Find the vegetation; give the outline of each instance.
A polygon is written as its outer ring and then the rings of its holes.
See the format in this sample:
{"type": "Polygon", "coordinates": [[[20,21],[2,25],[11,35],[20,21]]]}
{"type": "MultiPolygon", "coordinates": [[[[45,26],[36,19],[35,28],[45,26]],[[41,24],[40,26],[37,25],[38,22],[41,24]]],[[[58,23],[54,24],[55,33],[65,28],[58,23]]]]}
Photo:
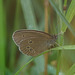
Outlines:
{"type": "Polygon", "coordinates": [[[75,0],[4,0],[0,0],[0,75],[75,75],[75,39],[75,0]],[[62,34],[58,36],[57,44],[55,44],[54,48],[52,48],[49,50],[47,50],[41,54],[35,57],[25,55],[21,53],[20,52],[18,48],[15,44],[12,39],[12,35],[15,30],[19,30],[20,29],[28,29],[39,30],[44,31],[50,34],[57,34],[61,33],[62,34]]]}

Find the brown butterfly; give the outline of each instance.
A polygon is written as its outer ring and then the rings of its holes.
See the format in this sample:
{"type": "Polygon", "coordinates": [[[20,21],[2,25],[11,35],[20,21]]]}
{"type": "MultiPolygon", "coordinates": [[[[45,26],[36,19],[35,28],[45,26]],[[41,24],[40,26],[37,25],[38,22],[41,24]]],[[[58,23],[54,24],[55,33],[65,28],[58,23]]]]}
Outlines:
{"type": "Polygon", "coordinates": [[[47,33],[41,31],[33,30],[29,30],[21,29],[23,30],[18,30],[15,32],[14,32],[12,37],[14,41],[19,48],[20,51],[25,54],[32,56],[36,56],[41,53],[49,49],[50,49],[51,45],[54,45],[57,38],[57,35],[51,35],[47,33]]]}

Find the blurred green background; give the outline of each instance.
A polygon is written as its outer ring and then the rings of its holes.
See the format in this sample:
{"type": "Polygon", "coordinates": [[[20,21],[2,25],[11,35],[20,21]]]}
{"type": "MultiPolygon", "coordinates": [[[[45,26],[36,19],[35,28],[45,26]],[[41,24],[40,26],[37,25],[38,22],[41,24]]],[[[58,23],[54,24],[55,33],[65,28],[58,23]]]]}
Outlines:
{"type": "MultiPolygon", "coordinates": [[[[71,25],[75,30],[75,0],[41,0],[0,0],[0,75],[34,75],[47,75],[43,72],[45,72],[45,60],[44,55],[39,56],[35,58],[32,62],[24,67],[21,71],[19,70],[24,64],[29,62],[30,60],[34,58],[35,57],[28,56],[21,53],[20,52],[15,44],[12,39],[12,36],[13,32],[19,29],[29,29],[45,31],[45,2],[48,1],[48,9],[47,7],[48,15],[48,30],[49,34],[56,34],[61,32],[61,31],[65,34],[58,36],[58,40],[57,42],[61,45],[71,45],[71,46],[75,44],[75,36],[73,34],[75,33],[70,26],[71,25]],[[19,74],[15,74],[18,70],[19,72],[19,74]]],[[[54,50],[48,53],[47,73],[49,75],[75,75],[75,50],[70,50],[72,49],[68,50],[54,50]]],[[[75,49],[75,45],[74,48],[75,49]]]]}

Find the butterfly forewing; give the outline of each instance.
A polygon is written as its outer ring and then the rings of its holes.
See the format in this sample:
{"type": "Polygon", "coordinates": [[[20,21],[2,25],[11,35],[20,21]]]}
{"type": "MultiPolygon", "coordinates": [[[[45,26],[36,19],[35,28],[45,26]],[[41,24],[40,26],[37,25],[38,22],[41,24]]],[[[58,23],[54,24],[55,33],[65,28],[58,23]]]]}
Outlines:
{"type": "Polygon", "coordinates": [[[52,37],[52,36],[46,33],[41,31],[31,30],[19,30],[15,32],[14,32],[12,37],[14,41],[16,44],[17,45],[19,45],[21,41],[23,41],[25,39],[32,37],[41,37],[51,39],[52,37]]]}

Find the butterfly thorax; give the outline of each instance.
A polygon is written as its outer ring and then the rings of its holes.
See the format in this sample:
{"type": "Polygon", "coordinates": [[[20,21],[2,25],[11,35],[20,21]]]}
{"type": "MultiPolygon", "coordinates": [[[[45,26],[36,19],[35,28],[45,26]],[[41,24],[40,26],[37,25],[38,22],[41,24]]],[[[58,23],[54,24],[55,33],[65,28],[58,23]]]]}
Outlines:
{"type": "Polygon", "coordinates": [[[48,45],[48,49],[49,48],[54,45],[57,39],[57,35],[52,35],[51,34],[52,38],[49,38],[51,39],[47,41],[48,45]]]}

